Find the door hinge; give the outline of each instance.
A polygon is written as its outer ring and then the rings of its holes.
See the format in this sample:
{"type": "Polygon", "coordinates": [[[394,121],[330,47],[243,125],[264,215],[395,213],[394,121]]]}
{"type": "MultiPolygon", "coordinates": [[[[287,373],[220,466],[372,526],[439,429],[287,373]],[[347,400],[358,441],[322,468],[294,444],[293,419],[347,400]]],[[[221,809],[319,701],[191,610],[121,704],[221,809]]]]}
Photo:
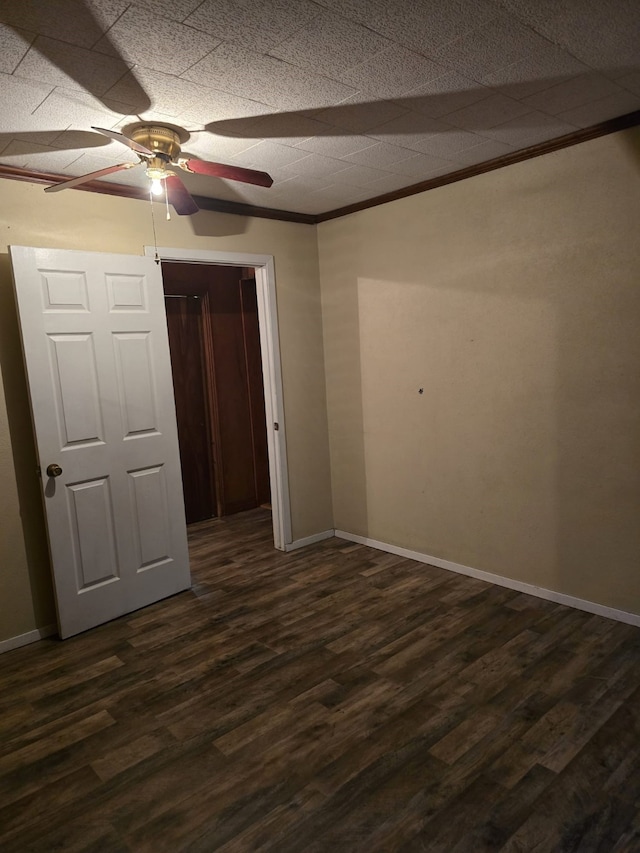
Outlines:
{"type": "Polygon", "coordinates": [[[275,431],[278,431],[279,429],[279,424],[278,422],[274,422],[273,426],[275,431]]]}

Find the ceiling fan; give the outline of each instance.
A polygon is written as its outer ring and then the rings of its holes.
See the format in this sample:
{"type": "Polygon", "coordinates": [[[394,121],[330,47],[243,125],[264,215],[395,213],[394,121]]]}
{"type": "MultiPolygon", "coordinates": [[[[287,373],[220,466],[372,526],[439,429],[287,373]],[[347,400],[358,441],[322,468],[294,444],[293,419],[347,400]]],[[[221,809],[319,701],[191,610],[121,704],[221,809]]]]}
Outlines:
{"type": "Polygon", "coordinates": [[[113,130],[96,127],[92,129],[125,145],[138,155],[138,162],[126,162],[108,167],[62,182],[47,186],[44,192],[54,192],[73,187],[110,174],[144,165],[147,177],[151,180],[151,193],[155,195],[164,194],[179,215],[190,215],[198,212],[199,208],[181,179],[169,166],[176,166],[187,172],[233,180],[270,188],[274,180],[265,172],[192,158],[181,157],[181,136],[177,129],[165,125],[151,124],[142,124],[133,128],[128,136],[113,130]]]}

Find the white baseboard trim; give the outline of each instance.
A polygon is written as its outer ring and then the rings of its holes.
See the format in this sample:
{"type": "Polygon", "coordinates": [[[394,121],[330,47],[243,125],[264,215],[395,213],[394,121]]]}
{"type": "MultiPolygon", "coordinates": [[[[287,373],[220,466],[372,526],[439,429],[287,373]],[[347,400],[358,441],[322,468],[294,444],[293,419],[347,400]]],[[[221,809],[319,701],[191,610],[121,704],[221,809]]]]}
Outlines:
{"type": "Polygon", "coordinates": [[[638,627],[640,627],[640,615],[612,608],[593,602],[484,571],[386,543],[336,529],[334,536],[350,541],[420,562],[451,571],[547,600],[638,627]]]}
{"type": "Polygon", "coordinates": [[[299,549],[332,537],[336,534],[332,528],[313,535],[300,539],[294,541],[285,545],[284,550],[287,552],[299,549]]]}
{"type": "Polygon", "coordinates": [[[53,635],[57,633],[57,628],[54,624],[42,628],[33,630],[29,632],[0,641],[0,654],[4,653],[17,648],[24,646],[53,635]]]}

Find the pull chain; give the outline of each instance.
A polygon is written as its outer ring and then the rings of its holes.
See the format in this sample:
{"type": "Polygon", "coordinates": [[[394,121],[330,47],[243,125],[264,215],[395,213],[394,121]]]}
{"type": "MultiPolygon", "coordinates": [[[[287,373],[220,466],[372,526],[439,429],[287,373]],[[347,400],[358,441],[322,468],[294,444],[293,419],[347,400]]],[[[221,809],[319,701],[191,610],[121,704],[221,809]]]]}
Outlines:
{"type": "Polygon", "coordinates": [[[157,239],[155,221],[153,202],[153,194],[150,190],[149,196],[151,209],[152,226],[153,230],[154,246],[154,253],[155,251],[154,259],[156,264],[160,265],[160,258],[158,252],[157,239]]]}

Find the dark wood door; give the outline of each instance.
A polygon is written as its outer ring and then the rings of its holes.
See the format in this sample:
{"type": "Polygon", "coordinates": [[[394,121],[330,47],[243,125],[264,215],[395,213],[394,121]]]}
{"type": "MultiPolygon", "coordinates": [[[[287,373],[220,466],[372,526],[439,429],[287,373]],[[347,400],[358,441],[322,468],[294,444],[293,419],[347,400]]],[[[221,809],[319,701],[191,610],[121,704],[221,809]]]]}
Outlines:
{"type": "Polygon", "coordinates": [[[218,267],[209,288],[215,392],[217,404],[217,432],[220,451],[220,476],[218,483],[224,514],[230,514],[257,506],[269,500],[266,430],[255,282],[254,278],[241,278],[241,269],[230,267],[218,267]]]}
{"type": "MultiPolygon", "coordinates": [[[[200,306],[201,330],[202,373],[207,417],[206,439],[209,450],[209,476],[214,484],[215,511],[210,514],[227,515],[268,503],[270,497],[263,382],[257,310],[256,286],[253,271],[234,267],[166,262],[162,266],[166,293],[201,297],[197,301],[200,306]]],[[[183,367],[173,364],[172,346],[172,366],[176,384],[186,385],[177,373],[183,367]]],[[[186,491],[187,482],[195,481],[194,475],[184,475],[186,491]]],[[[193,423],[197,416],[190,414],[189,419],[193,423]]],[[[167,298],[167,304],[179,300],[167,298]]],[[[196,464],[192,458],[187,464],[196,464]]]]}
{"type": "Polygon", "coordinates": [[[213,517],[217,514],[215,490],[215,479],[211,476],[212,464],[212,445],[210,435],[210,418],[205,379],[202,308],[204,303],[200,296],[165,296],[172,368],[186,516],[187,524],[213,517]]]}
{"type": "Polygon", "coordinates": [[[270,503],[270,486],[268,460],[266,414],[265,410],[261,352],[259,331],[256,284],[254,276],[240,280],[241,307],[247,376],[248,398],[250,412],[251,438],[253,452],[255,485],[257,506],[270,503]]]}

